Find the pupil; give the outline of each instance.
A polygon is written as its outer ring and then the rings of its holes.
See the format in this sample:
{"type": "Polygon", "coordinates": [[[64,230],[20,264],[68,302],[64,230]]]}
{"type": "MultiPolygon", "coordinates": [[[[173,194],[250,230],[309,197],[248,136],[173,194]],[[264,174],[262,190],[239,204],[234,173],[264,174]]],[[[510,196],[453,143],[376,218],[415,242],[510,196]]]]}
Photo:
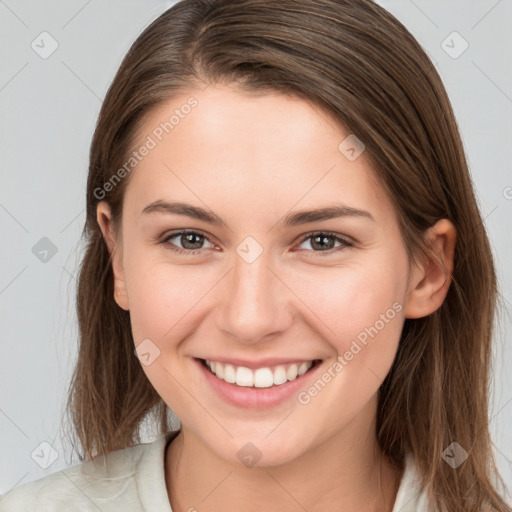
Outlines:
{"type": "MultiPolygon", "coordinates": [[[[183,235],[182,239],[182,243],[184,247],[187,247],[187,242],[188,243],[190,242],[193,246],[194,244],[194,242],[192,241],[194,237],[199,238],[197,239],[201,238],[200,236],[192,233],[188,234],[183,235]],[[186,243],[183,243],[183,236],[186,241],[186,243]]],[[[200,248],[200,241],[196,241],[196,244],[199,244],[199,247],[188,247],[193,249],[200,248]]]]}
{"type": "Polygon", "coordinates": [[[313,246],[318,242],[316,241],[320,241],[322,242],[320,243],[324,245],[319,245],[319,247],[324,249],[328,249],[332,248],[333,242],[332,238],[330,236],[318,235],[317,236],[313,238],[313,246]],[[326,240],[330,240],[330,244],[329,242],[325,243],[326,240]]]}

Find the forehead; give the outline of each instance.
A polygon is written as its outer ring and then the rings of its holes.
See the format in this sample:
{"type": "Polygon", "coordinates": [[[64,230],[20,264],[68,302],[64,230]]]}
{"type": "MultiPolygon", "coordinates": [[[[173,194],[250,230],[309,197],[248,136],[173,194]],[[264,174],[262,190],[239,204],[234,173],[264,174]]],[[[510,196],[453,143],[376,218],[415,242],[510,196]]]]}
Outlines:
{"type": "Polygon", "coordinates": [[[375,209],[389,209],[390,205],[375,177],[364,151],[355,160],[347,158],[345,140],[352,135],[321,108],[307,101],[278,93],[258,94],[243,93],[233,88],[210,86],[203,90],[197,89],[183,92],[155,108],[146,116],[137,138],[135,149],[145,144],[152,147],[135,167],[124,200],[140,209],[150,201],[179,195],[180,199],[187,198],[196,202],[202,199],[211,207],[226,208],[230,199],[239,209],[241,196],[248,207],[264,209],[281,204],[286,211],[299,201],[306,207],[312,204],[346,200],[352,206],[373,204],[375,209]]]}
{"type": "Polygon", "coordinates": [[[232,153],[237,148],[247,153],[265,147],[267,152],[271,150],[273,156],[292,151],[297,152],[306,144],[310,146],[324,140],[327,145],[331,142],[325,139],[327,132],[335,143],[342,134],[340,126],[319,106],[296,97],[275,92],[261,93],[244,92],[229,86],[217,86],[211,85],[202,90],[194,90],[183,92],[155,108],[146,116],[144,125],[139,134],[139,138],[150,132],[161,142],[166,143],[172,139],[175,145],[187,145],[199,142],[222,149],[228,147],[232,153]]]}

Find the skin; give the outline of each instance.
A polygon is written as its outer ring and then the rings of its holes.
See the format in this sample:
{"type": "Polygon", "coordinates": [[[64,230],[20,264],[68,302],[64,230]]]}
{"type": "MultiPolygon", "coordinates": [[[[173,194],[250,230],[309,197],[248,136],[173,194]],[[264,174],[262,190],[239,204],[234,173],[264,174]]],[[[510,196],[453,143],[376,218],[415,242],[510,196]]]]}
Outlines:
{"type": "MultiPolygon", "coordinates": [[[[404,320],[429,315],[441,306],[450,285],[456,234],[452,223],[443,219],[425,233],[439,256],[412,264],[408,259],[392,204],[375,178],[365,153],[350,162],[337,148],[348,134],[329,115],[306,101],[279,94],[250,95],[227,85],[185,92],[151,111],[139,132],[139,143],[193,95],[199,104],[135,167],[126,190],[120,231],[115,235],[107,202],[98,204],[97,219],[113,257],[116,304],[130,312],[135,346],[148,338],[161,352],[144,370],[157,392],[182,421],[182,432],[167,448],[165,458],[166,485],[173,511],[281,511],[392,511],[401,475],[379,451],[375,438],[377,391],[394,361],[404,320]],[[372,326],[396,302],[402,310],[305,406],[294,397],[274,407],[262,410],[240,409],[223,401],[205,381],[192,358],[236,357],[251,360],[273,357],[323,360],[317,376],[328,370],[366,327],[372,326]],[[277,224],[287,213],[327,206],[337,202],[370,212],[373,218],[348,216],[283,228],[277,224]],[[212,226],[204,221],[168,213],[140,214],[146,205],[157,200],[180,201],[203,207],[223,218],[227,226],[212,226]],[[179,228],[199,230],[198,255],[177,254],[158,242],[179,228]],[[235,250],[250,235],[264,250],[256,260],[248,264],[235,250]],[[250,440],[262,454],[255,467],[245,467],[236,454],[250,440]],[[348,247],[329,237],[326,250],[305,236],[309,232],[331,231],[354,244],[348,247]]],[[[167,241],[167,246],[194,247],[178,236],[167,241]]]]}

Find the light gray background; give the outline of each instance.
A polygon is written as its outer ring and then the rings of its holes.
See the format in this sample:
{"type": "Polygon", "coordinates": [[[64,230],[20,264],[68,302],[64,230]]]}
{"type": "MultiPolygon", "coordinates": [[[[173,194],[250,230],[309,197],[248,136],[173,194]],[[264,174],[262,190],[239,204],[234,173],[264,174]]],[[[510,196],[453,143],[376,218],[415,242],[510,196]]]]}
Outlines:
{"type": "MultiPolygon", "coordinates": [[[[0,257],[1,354],[0,361],[0,493],[78,462],[60,429],[66,392],[76,352],[77,332],[74,305],[75,278],[82,248],[80,234],[84,220],[88,150],[100,104],[125,52],[144,27],[175,2],[151,0],[70,0],[66,1],[0,0],[0,155],[0,222],[2,242],[0,257]],[[39,35],[46,30],[58,43],[57,51],[44,60],[30,47],[34,40],[42,47],[39,35]],[[31,250],[43,236],[48,237],[58,250],[43,263],[31,250]],[[49,447],[41,442],[50,443],[58,457],[48,469],[41,468],[30,454],[48,453],[49,447]]],[[[419,40],[435,63],[445,83],[459,123],[486,226],[493,245],[504,304],[495,341],[494,379],[490,413],[492,433],[500,470],[512,493],[512,328],[510,315],[512,298],[511,231],[512,196],[511,149],[512,89],[512,2],[508,0],[451,1],[441,0],[382,0],[378,2],[397,16],[419,40]],[[464,39],[470,45],[464,53],[453,59],[464,47],[464,39]]],[[[45,50],[50,49],[50,40],[45,38],[45,50]]],[[[148,429],[147,441],[154,435],[148,429]]]]}

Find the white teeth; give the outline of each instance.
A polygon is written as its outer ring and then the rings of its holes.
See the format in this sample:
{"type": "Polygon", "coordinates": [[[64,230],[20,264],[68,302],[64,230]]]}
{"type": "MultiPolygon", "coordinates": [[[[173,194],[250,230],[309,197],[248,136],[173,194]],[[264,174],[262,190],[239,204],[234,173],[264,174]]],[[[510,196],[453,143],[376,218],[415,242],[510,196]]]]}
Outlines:
{"type": "Polygon", "coordinates": [[[286,373],[287,379],[291,381],[292,380],[293,380],[297,377],[298,373],[298,368],[297,364],[292,364],[288,369],[286,373]]]}
{"type": "Polygon", "coordinates": [[[287,380],[286,371],[284,366],[278,366],[274,371],[274,384],[279,385],[284,383],[288,381],[287,380]]]}
{"type": "Polygon", "coordinates": [[[215,369],[214,373],[220,378],[223,379],[224,375],[224,368],[222,364],[217,362],[213,364],[215,364],[215,369]]]}
{"type": "Polygon", "coordinates": [[[236,374],[235,369],[231,364],[227,364],[225,365],[224,366],[224,375],[223,380],[224,380],[229,383],[235,383],[236,379],[236,374]]]}
{"type": "Polygon", "coordinates": [[[253,385],[254,377],[253,373],[249,368],[243,367],[238,367],[236,371],[236,384],[239,386],[252,387],[253,385]]]}
{"type": "Polygon", "coordinates": [[[312,365],[308,362],[303,362],[298,369],[298,374],[299,376],[303,375],[310,367],[312,365]]]}
{"type": "Polygon", "coordinates": [[[295,363],[288,365],[279,365],[272,370],[267,367],[258,369],[254,371],[246,367],[236,367],[230,364],[206,360],[206,364],[215,375],[226,382],[235,384],[242,387],[248,387],[267,388],[273,386],[277,386],[294,380],[305,373],[313,365],[313,361],[304,362],[299,364],[295,363]]]}
{"type": "Polygon", "coordinates": [[[274,384],[274,380],[272,372],[269,368],[259,368],[254,373],[254,387],[264,388],[272,386],[274,384]]]}

